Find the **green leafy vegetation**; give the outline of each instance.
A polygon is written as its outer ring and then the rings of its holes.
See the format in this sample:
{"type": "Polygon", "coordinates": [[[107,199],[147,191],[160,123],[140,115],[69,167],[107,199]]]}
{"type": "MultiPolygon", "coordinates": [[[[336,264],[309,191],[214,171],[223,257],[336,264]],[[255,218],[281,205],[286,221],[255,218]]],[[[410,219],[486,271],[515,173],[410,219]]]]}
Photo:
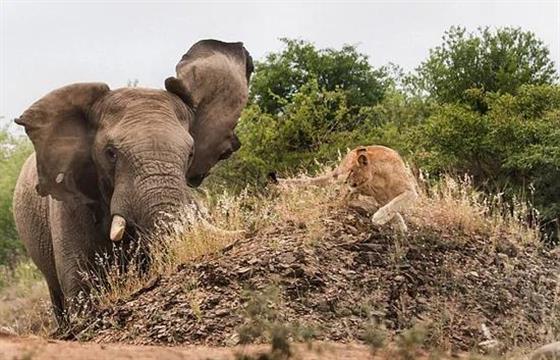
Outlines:
{"type": "Polygon", "coordinates": [[[318,49],[311,43],[300,40],[281,39],[286,48],[278,53],[270,53],[265,60],[256,64],[256,71],[251,83],[251,99],[265,112],[273,114],[283,111],[286,106],[291,103],[294,96],[304,86],[312,81],[317,82],[318,88],[328,91],[342,90],[346,95],[349,107],[359,107],[374,104],[383,98],[389,80],[386,69],[375,69],[369,64],[367,56],[358,52],[355,46],[346,45],[341,50],[331,49],[318,49]]]}
{"type": "Polygon", "coordinates": [[[0,129],[0,264],[13,263],[22,252],[22,246],[18,239],[12,213],[12,202],[13,192],[20,169],[23,163],[32,150],[30,143],[25,139],[16,137],[12,135],[5,129],[0,129]]]}
{"type": "MultiPolygon", "coordinates": [[[[477,33],[468,33],[464,27],[451,27],[443,36],[443,43],[431,50],[428,59],[421,64],[412,78],[416,90],[420,91],[441,103],[472,102],[473,98],[468,93],[474,89],[484,92],[494,92],[516,94],[521,85],[542,85],[551,83],[558,78],[549,55],[549,51],[542,41],[537,38],[534,33],[508,27],[495,30],[488,28],[480,28],[477,33]]],[[[485,107],[481,104],[477,104],[478,109],[483,111],[485,107]]]]}

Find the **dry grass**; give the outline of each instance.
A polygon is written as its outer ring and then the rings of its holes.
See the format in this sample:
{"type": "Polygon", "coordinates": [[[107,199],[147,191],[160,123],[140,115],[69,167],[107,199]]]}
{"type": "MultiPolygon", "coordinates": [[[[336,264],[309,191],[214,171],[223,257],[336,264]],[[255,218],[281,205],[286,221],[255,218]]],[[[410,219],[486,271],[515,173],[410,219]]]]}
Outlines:
{"type": "Polygon", "coordinates": [[[0,330],[7,332],[11,332],[21,335],[33,334],[46,335],[49,331],[52,325],[52,319],[50,311],[50,301],[46,284],[37,268],[28,260],[20,263],[13,269],[0,268],[0,330]]]}
{"type": "MultiPolygon", "coordinates": [[[[209,228],[205,223],[192,215],[193,211],[188,209],[180,216],[161,225],[156,232],[146,239],[148,243],[157,244],[150,249],[151,257],[151,264],[148,274],[139,275],[133,259],[125,274],[117,265],[103,266],[103,274],[83,274],[95,284],[100,278],[104,278],[107,285],[102,287],[96,286],[92,296],[101,307],[110,306],[120,299],[125,299],[145,287],[148,282],[159,276],[173,273],[179,265],[200,257],[214,253],[233,243],[247,234],[265,233],[274,229],[274,224],[290,222],[306,227],[307,239],[311,242],[319,238],[323,230],[322,215],[327,211],[336,195],[336,191],[331,188],[322,189],[314,188],[300,190],[293,189],[272,189],[268,195],[250,194],[247,190],[236,196],[225,192],[207,201],[208,207],[206,218],[215,227],[225,231],[216,231],[209,228]]],[[[98,261],[103,264],[107,264],[107,257],[98,261]]]]}
{"type": "Polygon", "coordinates": [[[462,232],[468,235],[477,236],[487,236],[491,239],[507,237],[519,244],[538,243],[539,239],[539,232],[535,220],[538,216],[537,211],[525,202],[516,199],[511,203],[505,203],[502,194],[489,196],[475,189],[470,177],[457,178],[450,176],[445,176],[433,185],[428,185],[428,181],[424,179],[419,179],[419,200],[415,207],[409,211],[408,220],[420,228],[433,228],[437,230],[445,229],[462,232]],[[531,224],[528,219],[535,219],[531,224]]]}

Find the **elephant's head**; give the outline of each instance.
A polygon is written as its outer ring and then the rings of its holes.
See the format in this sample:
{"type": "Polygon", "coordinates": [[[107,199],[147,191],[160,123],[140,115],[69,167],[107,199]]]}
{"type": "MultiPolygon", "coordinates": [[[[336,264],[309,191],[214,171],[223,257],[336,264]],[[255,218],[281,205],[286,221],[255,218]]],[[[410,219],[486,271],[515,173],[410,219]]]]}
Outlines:
{"type": "Polygon", "coordinates": [[[250,58],[241,43],[227,44],[212,39],[195,44],[184,57],[193,61],[191,78],[168,79],[165,83],[170,91],[136,88],[111,89],[103,83],[88,83],[74,84],[55,90],[33,104],[16,122],[24,127],[35,148],[38,177],[37,191],[42,196],[49,195],[58,200],[86,204],[99,219],[106,232],[111,221],[111,240],[121,240],[126,224],[149,229],[161,212],[174,212],[191,201],[187,183],[198,185],[214,164],[238,148],[233,131],[240,112],[247,100],[247,80],[251,73],[250,58]],[[239,53],[233,53],[231,49],[238,49],[239,53]],[[239,83],[239,78],[243,79],[243,87],[239,83]]]}
{"type": "Polygon", "coordinates": [[[194,121],[191,126],[191,132],[195,140],[195,153],[193,162],[187,174],[189,185],[194,187],[198,186],[217,162],[227,158],[241,146],[234,130],[242,110],[247,103],[249,78],[254,69],[252,59],[242,43],[226,43],[214,40],[202,40],[191,47],[176,66],[177,77],[171,77],[165,80],[166,89],[182,98],[195,112],[194,121]]]}

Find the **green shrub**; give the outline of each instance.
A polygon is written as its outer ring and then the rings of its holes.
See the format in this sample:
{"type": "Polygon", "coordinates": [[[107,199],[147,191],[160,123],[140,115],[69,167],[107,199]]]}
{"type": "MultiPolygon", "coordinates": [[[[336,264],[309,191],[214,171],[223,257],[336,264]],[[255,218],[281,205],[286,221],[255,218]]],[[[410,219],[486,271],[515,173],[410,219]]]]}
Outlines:
{"type": "Polygon", "coordinates": [[[381,100],[390,81],[385,68],[375,69],[369,64],[367,55],[358,52],[355,46],[345,45],[340,50],[332,49],[317,49],[311,42],[284,38],[280,40],[286,45],[281,51],[267,55],[264,61],[256,62],[256,71],[251,83],[251,100],[265,112],[272,114],[282,112],[284,106],[292,101],[292,97],[306,84],[315,79],[321,88],[331,92],[339,88],[346,92],[349,106],[358,107],[375,104],[381,100]]]}
{"type": "Polygon", "coordinates": [[[31,144],[25,139],[13,136],[5,129],[0,130],[0,264],[3,264],[14,261],[22,252],[22,246],[18,239],[13,219],[12,208],[12,203],[13,193],[19,172],[23,163],[32,150],[31,144]]]}
{"type": "Polygon", "coordinates": [[[433,173],[451,172],[468,173],[473,175],[478,185],[490,191],[497,191],[520,195],[533,202],[541,212],[543,222],[554,222],[560,215],[560,123],[560,85],[527,85],[520,88],[517,95],[488,93],[483,98],[488,107],[487,113],[482,114],[466,105],[453,104],[443,105],[419,127],[414,130],[419,135],[413,138],[418,142],[417,148],[424,150],[415,154],[415,158],[419,165],[433,173]]]}
{"type": "Polygon", "coordinates": [[[479,28],[477,33],[468,33],[465,28],[454,26],[444,33],[442,44],[430,50],[429,58],[419,66],[415,75],[411,77],[411,82],[416,91],[424,93],[442,103],[470,103],[479,111],[485,112],[486,108],[468,93],[472,88],[484,92],[494,92],[515,94],[522,85],[535,85],[552,84],[558,77],[555,71],[554,64],[549,55],[549,50],[542,41],[536,37],[534,33],[517,28],[506,27],[493,30],[489,28],[479,28]]]}

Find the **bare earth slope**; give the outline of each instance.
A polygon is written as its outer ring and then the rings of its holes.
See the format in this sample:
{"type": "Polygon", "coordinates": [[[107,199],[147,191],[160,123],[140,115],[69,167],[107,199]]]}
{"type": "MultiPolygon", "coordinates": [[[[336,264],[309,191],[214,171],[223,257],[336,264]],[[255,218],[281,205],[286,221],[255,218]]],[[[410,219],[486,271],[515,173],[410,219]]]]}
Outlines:
{"type": "Polygon", "coordinates": [[[297,325],[304,337],[327,341],[350,342],[362,341],[373,324],[383,324],[392,335],[419,323],[425,327],[428,343],[449,349],[469,350],[486,340],[497,340],[506,346],[540,344],[549,340],[551,327],[560,323],[557,302],[559,259],[545,249],[534,245],[519,245],[506,236],[489,237],[452,229],[419,228],[413,224],[406,238],[396,237],[390,228],[375,229],[368,218],[355,211],[332,208],[320,218],[324,229],[314,238],[305,224],[288,221],[259,234],[245,238],[220,252],[180,266],[172,276],[155,279],[143,290],[107,309],[93,310],[86,323],[75,328],[79,338],[102,343],[157,344],[237,345],[244,333],[260,325],[253,320],[259,316],[273,323],[297,325]],[[490,338],[480,330],[483,323],[489,329],[490,338]]]}
{"type": "MultiPolygon", "coordinates": [[[[240,357],[240,354],[255,356],[267,352],[268,348],[263,345],[258,346],[227,348],[219,347],[193,346],[174,347],[129,345],[119,344],[101,344],[58,341],[48,340],[36,337],[29,337],[21,338],[0,336],[0,360],[11,360],[24,359],[45,360],[72,359],[86,360],[123,359],[148,360],[232,360],[240,357]]],[[[294,353],[301,358],[312,360],[348,359],[348,360],[369,358],[373,360],[391,358],[381,353],[375,358],[371,358],[367,347],[357,345],[321,344],[321,351],[310,349],[303,345],[296,346],[294,353]]]]}

